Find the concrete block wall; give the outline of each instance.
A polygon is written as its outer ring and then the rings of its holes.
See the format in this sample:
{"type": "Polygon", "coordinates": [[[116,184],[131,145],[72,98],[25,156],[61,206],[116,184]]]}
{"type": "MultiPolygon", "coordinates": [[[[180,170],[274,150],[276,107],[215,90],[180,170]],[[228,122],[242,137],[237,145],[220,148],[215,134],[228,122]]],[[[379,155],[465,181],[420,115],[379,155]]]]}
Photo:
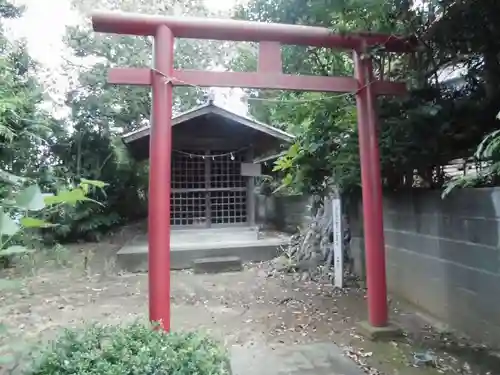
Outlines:
{"type": "Polygon", "coordinates": [[[349,224],[349,228],[351,232],[350,253],[354,260],[354,273],[364,280],[366,275],[365,264],[364,242],[363,229],[363,220],[361,202],[360,198],[356,195],[351,197],[343,197],[343,201],[347,202],[346,207],[349,224]]]}
{"type": "Polygon", "coordinates": [[[311,201],[310,197],[297,195],[295,196],[274,196],[266,197],[257,195],[255,200],[256,204],[256,220],[257,224],[265,224],[279,230],[292,233],[296,232],[297,228],[307,225],[310,213],[309,208],[311,201]]]}
{"type": "MultiPolygon", "coordinates": [[[[386,249],[388,287],[391,292],[403,297],[444,322],[478,340],[500,347],[500,188],[460,189],[443,200],[440,196],[441,192],[421,189],[395,193],[386,193],[384,197],[384,226],[386,249]]],[[[358,267],[364,266],[361,205],[357,204],[351,211],[351,226],[353,230],[353,252],[356,256],[358,267]]]]}
{"type": "Polygon", "coordinates": [[[295,233],[299,227],[301,228],[307,226],[310,220],[310,205],[312,202],[310,197],[298,195],[293,196],[276,196],[276,216],[275,220],[277,228],[278,229],[286,232],[295,233]]]}

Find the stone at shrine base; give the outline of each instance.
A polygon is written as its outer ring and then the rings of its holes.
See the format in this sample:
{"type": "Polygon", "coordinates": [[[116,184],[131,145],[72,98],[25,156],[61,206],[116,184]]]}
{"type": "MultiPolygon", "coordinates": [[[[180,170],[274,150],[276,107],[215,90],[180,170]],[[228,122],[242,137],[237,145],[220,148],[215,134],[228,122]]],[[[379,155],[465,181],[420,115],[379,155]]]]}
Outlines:
{"type": "Polygon", "coordinates": [[[391,340],[399,338],[403,335],[403,331],[398,327],[390,323],[386,326],[382,327],[375,327],[371,325],[368,321],[362,321],[357,323],[357,332],[368,339],[373,341],[384,340],[391,340]]]}

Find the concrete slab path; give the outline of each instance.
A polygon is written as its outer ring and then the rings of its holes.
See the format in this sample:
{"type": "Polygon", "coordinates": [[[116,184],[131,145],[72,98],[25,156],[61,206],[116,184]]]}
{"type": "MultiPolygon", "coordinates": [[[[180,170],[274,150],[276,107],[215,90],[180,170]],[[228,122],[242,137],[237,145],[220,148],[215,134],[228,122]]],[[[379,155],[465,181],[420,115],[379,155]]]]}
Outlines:
{"type": "Polygon", "coordinates": [[[345,357],[339,347],[332,343],[311,343],[313,344],[268,346],[264,344],[260,344],[252,346],[233,346],[230,351],[231,359],[232,375],[363,375],[363,372],[358,368],[354,362],[345,357]]]}

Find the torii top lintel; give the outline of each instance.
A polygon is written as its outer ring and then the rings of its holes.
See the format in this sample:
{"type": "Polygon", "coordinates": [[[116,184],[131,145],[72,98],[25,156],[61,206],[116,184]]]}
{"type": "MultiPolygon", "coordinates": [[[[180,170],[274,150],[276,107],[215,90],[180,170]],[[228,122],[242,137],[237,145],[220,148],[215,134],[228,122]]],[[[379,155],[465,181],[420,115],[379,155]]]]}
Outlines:
{"type": "MultiPolygon", "coordinates": [[[[118,12],[96,12],[92,16],[94,30],[100,32],[142,36],[154,36],[157,41],[159,29],[168,30],[169,36],[164,42],[155,43],[159,55],[164,55],[171,44],[167,39],[177,37],[184,38],[259,42],[258,72],[229,72],[190,70],[172,70],[172,63],[156,65],[154,69],[142,68],[114,68],[109,71],[108,82],[112,84],[151,85],[153,81],[152,72],[163,75],[166,80],[176,86],[225,87],[242,87],[246,88],[355,93],[362,89],[368,82],[362,83],[351,77],[331,77],[283,74],[281,48],[281,44],[302,45],[343,49],[351,49],[362,55],[365,47],[382,44],[387,52],[409,52],[415,48],[414,40],[392,35],[374,34],[334,34],[328,28],[297,25],[276,24],[244,21],[240,20],[157,16],[118,12]]],[[[402,95],[407,91],[404,83],[375,80],[371,82],[375,95],[402,95]]]]}
{"type": "Polygon", "coordinates": [[[94,30],[100,32],[144,36],[153,36],[160,25],[165,25],[171,30],[175,37],[184,38],[241,41],[265,42],[267,41],[285,44],[359,50],[362,46],[383,45],[388,52],[408,52],[415,48],[415,43],[413,39],[393,35],[370,33],[342,34],[336,34],[324,27],[255,22],[239,20],[204,18],[158,16],[119,12],[96,12],[91,15],[94,30]]]}

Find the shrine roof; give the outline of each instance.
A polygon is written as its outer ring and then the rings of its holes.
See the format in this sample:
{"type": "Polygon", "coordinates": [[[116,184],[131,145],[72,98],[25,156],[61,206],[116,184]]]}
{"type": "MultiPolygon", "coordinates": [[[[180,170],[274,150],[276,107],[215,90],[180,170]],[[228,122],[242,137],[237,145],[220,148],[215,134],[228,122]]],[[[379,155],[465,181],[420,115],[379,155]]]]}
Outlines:
{"type": "MultiPolygon", "coordinates": [[[[241,125],[258,131],[288,143],[293,142],[294,136],[278,128],[264,123],[245,115],[239,114],[230,110],[217,105],[210,101],[208,103],[191,109],[177,115],[172,118],[172,126],[180,126],[185,123],[198,117],[201,117],[210,114],[216,115],[241,125]]],[[[122,140],[127,144],[146,137],[150,135],[151,128],[149,125],[123,135],[122,140]]]]}

